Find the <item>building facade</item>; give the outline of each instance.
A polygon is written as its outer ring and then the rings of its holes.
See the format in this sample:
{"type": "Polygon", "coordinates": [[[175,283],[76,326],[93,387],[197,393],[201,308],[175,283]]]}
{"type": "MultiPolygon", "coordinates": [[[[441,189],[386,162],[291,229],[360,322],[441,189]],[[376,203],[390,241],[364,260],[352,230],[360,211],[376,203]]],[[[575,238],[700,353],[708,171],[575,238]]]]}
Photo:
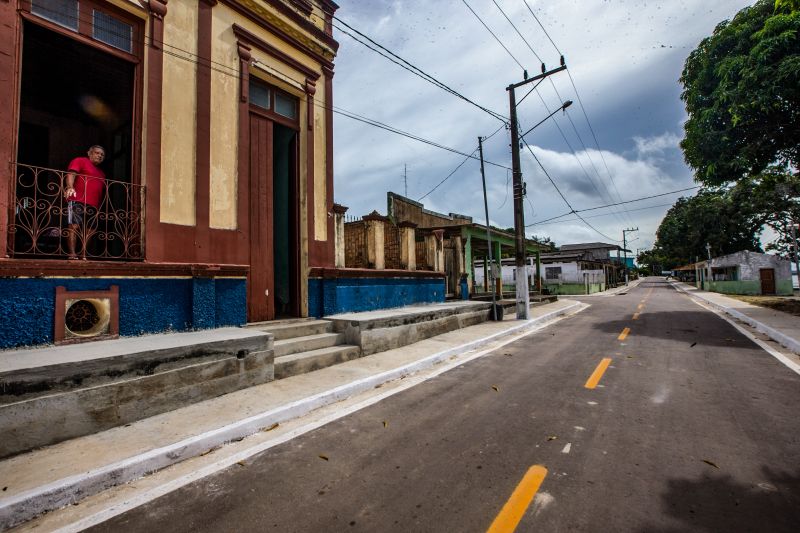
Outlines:
{"type": "Polygon", "coordinates": [[[123,335],[234,325],[283,317],[308,316],[309,270],[334,265],[332,118],[333,62],[338,45],[332,36],[332,17],[337,5],[328,0],[12,0],[0,3],[0,92],[6,105],[0,106],[0,302],[13,318],[0,326],[0,348],[98,335],[123,335]],[[96,212],[74,225],[65,189],[68,163],[94,145],[104,146],[106,157],[101,167],[106,177],[96,212]],[[77,234],[78,260],[68,260],[70,233],[77,234]]]}
{"type": "Polygon", "coordinates": [[[755,295],[787,295],[793,295],[791,268],[790,261],[781,258],[770,254],[748,251],[742,251],[695,264],[695,282],[698,288],[726,294],[755,295]]]}

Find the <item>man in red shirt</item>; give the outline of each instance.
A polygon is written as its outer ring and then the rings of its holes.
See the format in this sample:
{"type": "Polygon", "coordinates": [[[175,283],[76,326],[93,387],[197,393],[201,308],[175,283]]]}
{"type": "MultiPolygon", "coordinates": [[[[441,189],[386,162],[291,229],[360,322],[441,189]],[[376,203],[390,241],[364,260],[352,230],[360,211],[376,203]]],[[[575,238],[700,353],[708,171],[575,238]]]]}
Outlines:
{"type": "Polygon", "coordinates": [[[77,235],[79,230],[83,236],[84,244],[84,257],[89,238],[94,231],[88,223],[93,220],[101,204],[105,181],[105,174],[99,167],[105,157],[105,151],[100,145],[94,145],[87,152],[87,157],[79,157],[72,160],[69,165],[64,185],[64,197],[68,202],[68,233],[67,237],[68,253],[68,259],[78,259],[76,252],[77,235]]]}

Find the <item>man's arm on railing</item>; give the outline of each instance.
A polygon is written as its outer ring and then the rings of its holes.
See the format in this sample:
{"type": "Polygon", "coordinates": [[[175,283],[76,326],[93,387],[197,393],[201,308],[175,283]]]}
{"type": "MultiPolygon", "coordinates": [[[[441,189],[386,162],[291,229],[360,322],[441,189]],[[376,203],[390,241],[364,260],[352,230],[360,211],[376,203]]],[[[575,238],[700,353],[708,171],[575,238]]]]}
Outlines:
{"type": "Polygon", "coordinates": [[[76,175],[74,172],[68,172],[65,177],[64,190],[64,199],[68,200],[75,195],[74,183],[76,175]]]}

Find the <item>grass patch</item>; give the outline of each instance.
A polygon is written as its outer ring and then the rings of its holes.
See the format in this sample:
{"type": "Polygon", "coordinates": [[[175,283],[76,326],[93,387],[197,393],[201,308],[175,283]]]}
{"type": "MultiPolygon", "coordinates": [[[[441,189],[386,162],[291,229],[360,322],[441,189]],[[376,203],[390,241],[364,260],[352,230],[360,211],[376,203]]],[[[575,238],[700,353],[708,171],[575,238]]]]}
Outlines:
{"type": "Polygon", "coordinates": [[[760,306],[791,314],[800,317],[800,299],[789,297],[763,296],[754,296],[726,295],[751,304],[760,306]]]}

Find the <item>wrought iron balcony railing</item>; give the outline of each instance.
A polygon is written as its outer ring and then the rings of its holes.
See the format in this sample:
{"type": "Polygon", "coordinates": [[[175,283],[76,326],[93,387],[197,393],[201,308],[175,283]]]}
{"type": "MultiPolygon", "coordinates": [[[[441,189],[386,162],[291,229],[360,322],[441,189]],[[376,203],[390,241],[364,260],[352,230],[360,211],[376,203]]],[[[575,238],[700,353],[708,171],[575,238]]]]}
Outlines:
{"type": "MultiPolygon", "coordinates": [[[[71,205],[64,194],[67,171],[56,170],[17,163],[13,166],[15,175],[14,190],[14,210],[9,225],[9,249],[13,257],[66,259],[70,258],[110,260],[144,260],[142,235],[142,211],[144,204],[144,186],[106,179],[102,187],[99,204],[96,209],[84,209],[85,205],[71,205]],[[74,242],[74,250],[69,249],[74,242]]],[[[84,177],[89,180],[98,178],[84,177]]]]}

